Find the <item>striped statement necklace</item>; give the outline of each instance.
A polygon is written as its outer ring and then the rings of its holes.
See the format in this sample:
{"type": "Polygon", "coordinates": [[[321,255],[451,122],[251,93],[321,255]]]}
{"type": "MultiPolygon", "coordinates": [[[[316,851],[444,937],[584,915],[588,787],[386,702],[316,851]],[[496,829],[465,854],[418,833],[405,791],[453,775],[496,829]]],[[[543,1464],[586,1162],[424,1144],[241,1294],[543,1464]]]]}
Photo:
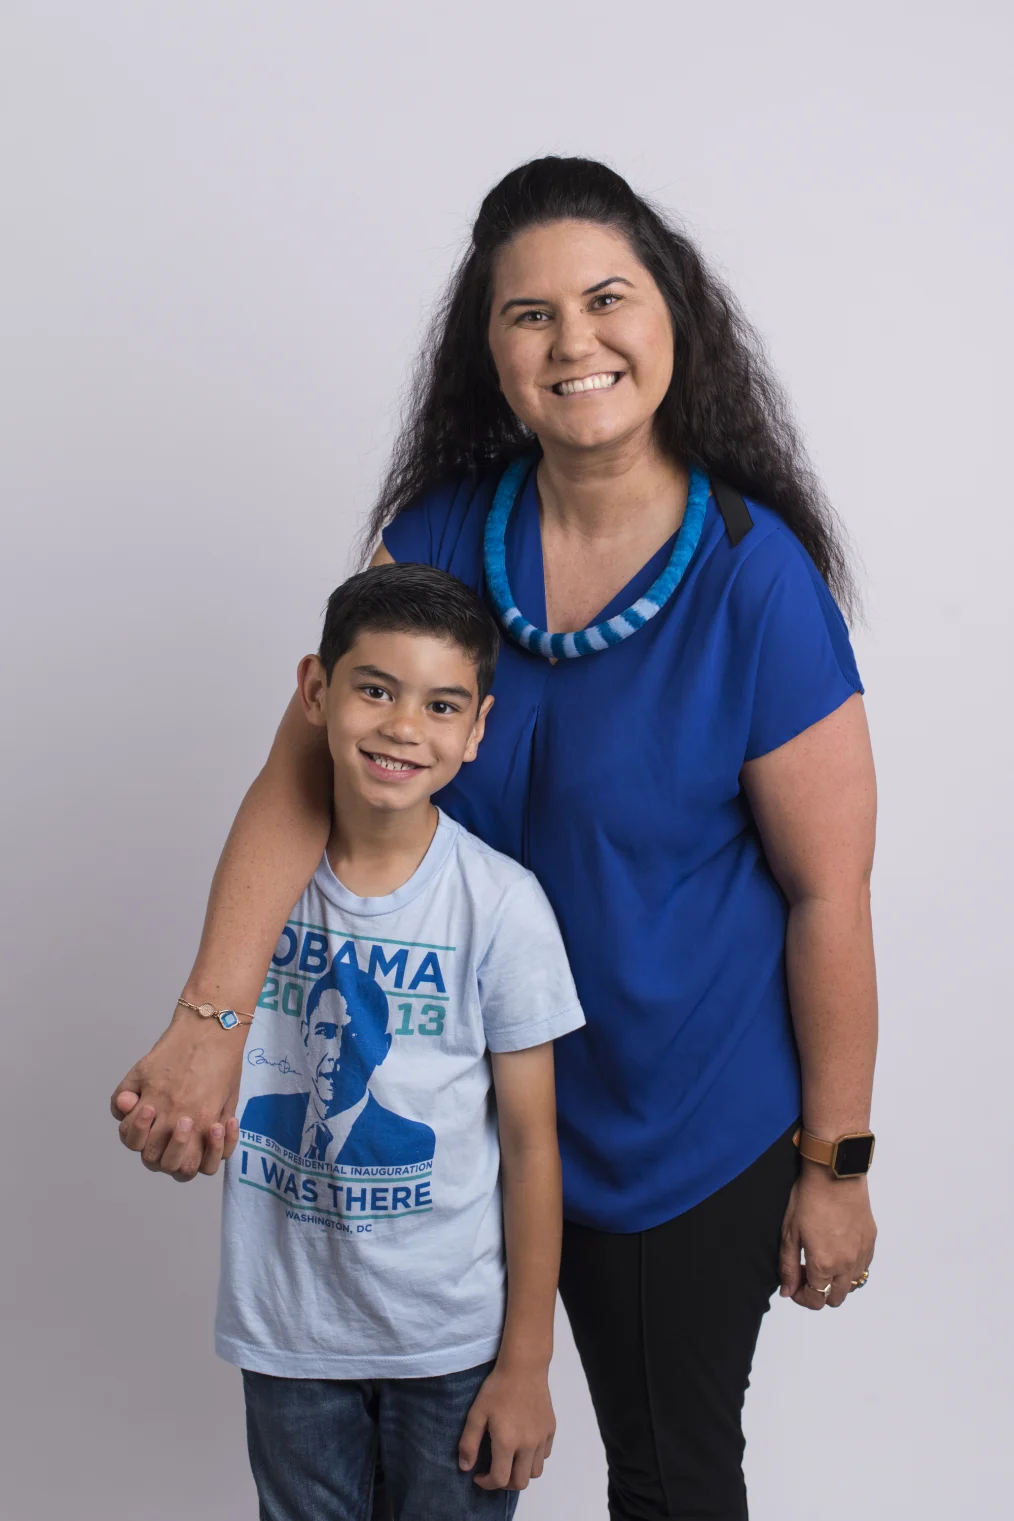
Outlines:
{"type": "Polygon", "coordinates": [[[710,489],[709,477],[697,469],[691,470],[686,509],[669,561],[649,590],[622,613],[575,632],[551,634],[532,625],[518,609],[507,576],[505,544],[507,524],[535,458],[528,454],[509,464],[500,480],[484,528],[484,567],[487,586],[503,628],[513,640],[531,652],[549,659],[574,659],[625,641],[664,607],[679,584],[700,541],[710,489]]]}

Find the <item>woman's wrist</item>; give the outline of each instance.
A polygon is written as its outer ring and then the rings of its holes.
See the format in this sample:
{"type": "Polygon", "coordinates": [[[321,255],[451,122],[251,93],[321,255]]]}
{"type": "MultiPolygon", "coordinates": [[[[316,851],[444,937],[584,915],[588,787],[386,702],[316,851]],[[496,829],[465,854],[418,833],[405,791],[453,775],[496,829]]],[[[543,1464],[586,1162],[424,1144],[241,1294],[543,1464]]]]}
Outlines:
{"type": "Polygon", "coordinates": [[[215,1007],[231,1007],[253,1014],[263,988],[267,963],[261,969],[258,957],[253,955],[241,963],[232,958],[218,957],[214,965],[200,955],[179,995],[192,1004],[212,1003],[215,1007]],[[252,972],[251,967],[259,968],[252,972]]]}
{"type": "MultiPolygon", "coordinates": [[[[234,1035],[234,1031],[221,1026],[218,1019],[214,1017],[205,1017],[179,1000],[173,1011],[170,1021],[170,1028],[184,1027],[196,1042],[204,1038],[213,1042],[217,1036],[220,1040],[226,1035],[234,1035]]],[[[199,1008],[200,1003],[211,1004],[217,1012],[220,1006],[207,996],[201,997],[192,996],[188,991],[181,996],[199,1008]]],[[[239,1026],[245,1031],[251,1021],[242,1019],[239,1026]]]]}
{"type": "Polygon", "coordinates": [[[801,1123],[804,1131],[820,1140],[832,1143],[844,1135],[866,1134],[870,1129],[871,1103],[868,1098],[859,1097],[847,1102],[831,1099],[823,1101],[811,1099],[808,1095],[803,1102],[801,1123]]]}
{"type": "Polygon", "coordinates": [[[800,1158],[800,1177],[828,1186],[835,1191],[846,1189],[860,1185],[866,1186],[866,1175],[839,1177],[834,1174],[829,1167],[805,1158],[800,1158]]]}

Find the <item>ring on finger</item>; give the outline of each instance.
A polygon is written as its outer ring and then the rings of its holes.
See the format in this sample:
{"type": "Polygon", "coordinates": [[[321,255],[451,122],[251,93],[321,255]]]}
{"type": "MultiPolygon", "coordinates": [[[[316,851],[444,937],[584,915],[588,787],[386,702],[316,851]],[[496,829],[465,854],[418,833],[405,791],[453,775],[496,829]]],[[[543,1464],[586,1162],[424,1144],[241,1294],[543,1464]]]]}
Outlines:
{"type": "Polygon", "coordinates": [[[869,1271],[865,1269],[858,1279],[851,1281],[850,1292],[865,1287],[869,1277],[869,1271]]]}
{"type": "Polygon", "coordinates": [[[826,1302],[833,1286],[833,1281],[832,1281],[822,1288],[815,1288],[815,1292],[821,1294],[826,1302]]]}

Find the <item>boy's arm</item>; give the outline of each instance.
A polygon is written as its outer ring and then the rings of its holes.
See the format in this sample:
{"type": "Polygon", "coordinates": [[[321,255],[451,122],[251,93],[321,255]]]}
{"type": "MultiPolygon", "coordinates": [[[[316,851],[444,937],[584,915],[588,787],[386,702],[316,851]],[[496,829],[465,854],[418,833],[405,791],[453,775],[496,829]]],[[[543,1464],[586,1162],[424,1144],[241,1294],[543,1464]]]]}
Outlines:
{"type": "Polygon", "coordinates": [[[473,1469],[484,1432],[489,1430],[492,1458],[489,1474],[476,1476],[474,1483],[485,1489],[526,1489],[529,1479],[539,1477],[552,1446],[555,1424],[548,1383],[562,1232],[561,1175],[556,1129],[553,1048],[551,1041],[523,1051],[491,1054],[498,1115],[508,1290],[504,1332],[495,1368],[484,1383],[470,1411],[459,1446],[460,1468],[473,1469]]]}

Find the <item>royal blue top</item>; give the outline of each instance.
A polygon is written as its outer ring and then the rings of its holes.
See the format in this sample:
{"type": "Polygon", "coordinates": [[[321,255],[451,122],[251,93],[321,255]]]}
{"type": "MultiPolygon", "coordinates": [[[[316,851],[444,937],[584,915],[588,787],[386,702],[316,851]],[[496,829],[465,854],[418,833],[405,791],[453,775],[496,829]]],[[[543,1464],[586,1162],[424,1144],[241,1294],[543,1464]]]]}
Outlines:
{"type": "MultiPolygon", "coordinates": [[[[733,548],[712,497],[698,548],[675,594],[658,615],[618,646],[554,665],[506,640],[493,687],[495,701],[478,755],[435,800],[462,825],[535,872],[558,915],[588,1025],[555,1045],[566,1218],[607,1231],[631,1232],[652,1227],[694,1206],[743,1171],[795,1120],[800,1110],[799,1068],[788,1004],[784,956],[787,904],[766,863],[739,778],[744,763],[787,742],[862,690],[846,627],[828,588],[799,542],[775,513],[750,501],[754,528],[733,548]]],[[[394,559],[438,566],[483,594],[483,528],[498,476],[448,482],[399,515],[383,532],[394,559]]],[[[507,526],[506,564],[517,604],[531,624],[547,627],[537,495],[532,471],[507,526]]],[[[620,613],[652,584],[673,552],[671,538],[597,617],[620,613]]]]}

